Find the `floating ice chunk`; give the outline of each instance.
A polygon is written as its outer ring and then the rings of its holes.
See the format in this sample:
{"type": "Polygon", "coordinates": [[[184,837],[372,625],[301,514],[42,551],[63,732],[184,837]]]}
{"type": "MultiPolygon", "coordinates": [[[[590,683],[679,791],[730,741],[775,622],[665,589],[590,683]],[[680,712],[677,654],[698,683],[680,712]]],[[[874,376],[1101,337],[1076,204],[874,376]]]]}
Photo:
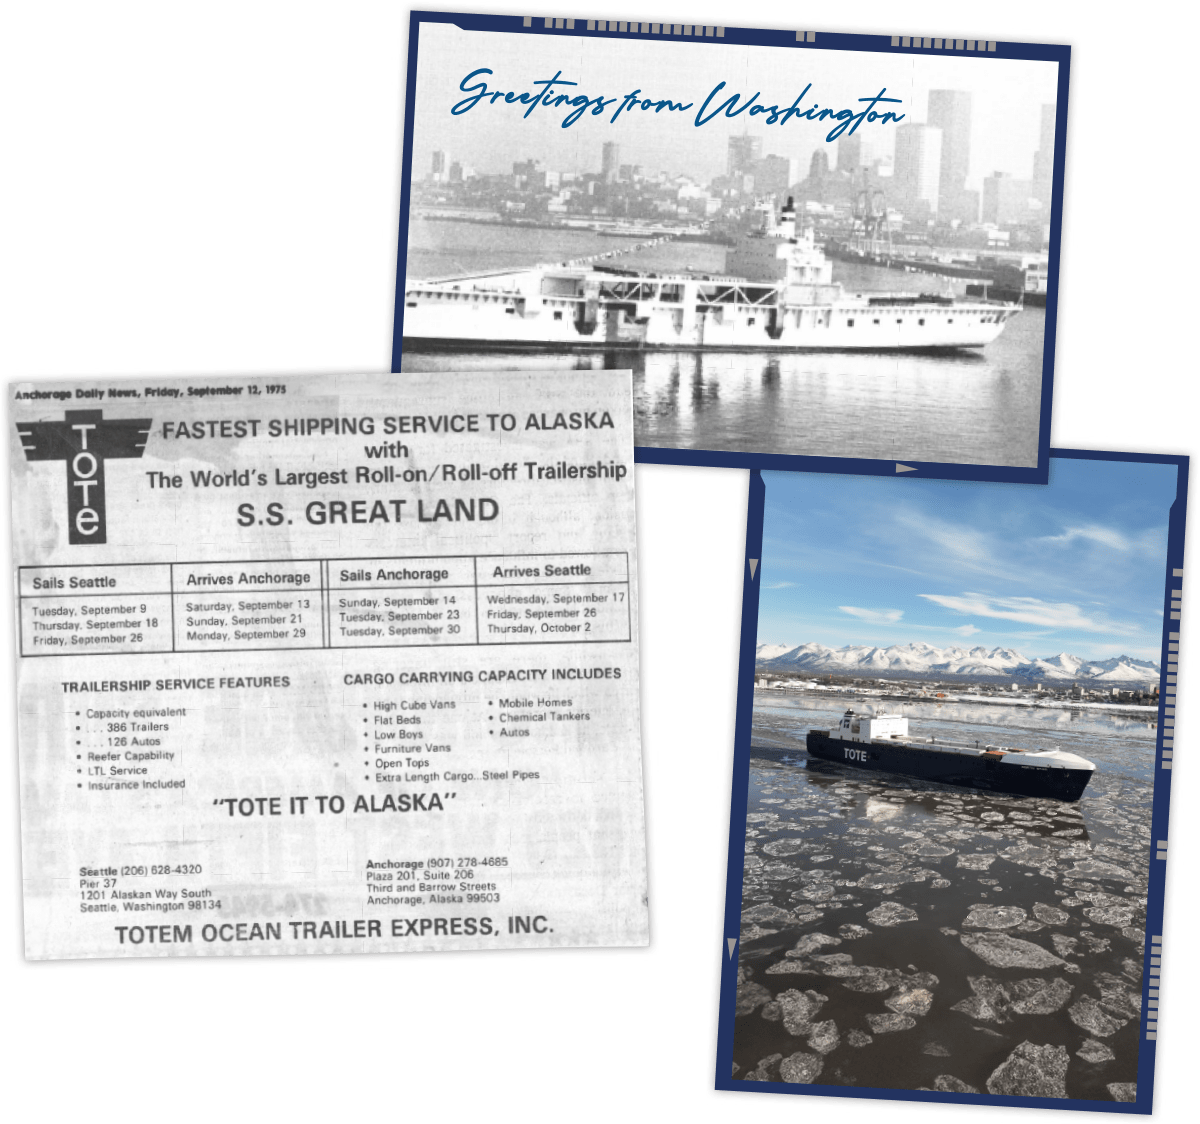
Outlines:
{"type": "Polygon", "coordinates": [[[955,853],[955,849],[937,844],[931,841],[923,840],[923,841],[910,843],[903,845],[900,850],[909,854],[924,857],[945,857],[955,853]]]}
{"type": "Polygon", "coordinates": [[[866,916],[874,925],[882,927],[891,927],[903,923],[918,920],[917,912],[896,902],[885,902],[868,912],[866,916]]]}
{"type": "Polygon", "coordinates": [[[761,1017],[768,1021],[777,1022],[782,1019],[782,1010],[778,1002],[773,1000],[763,1005],[761,1012],[761,1017]]]}
{"type": "Polygon", "coordinates": [[[993,1095],[1034,1096],[1053,1098],[1067,1098],[1065,1078],[1069,1062],[1066,1047],[1049,1045],[1038,1046],[1026,1040],[1019,1045],[991,1075],[986,1082],[987,1091],[993,1095]]]}
{"type": "Polygon", "coordinates": [[[1117,879],[1128,880],[1137,877],[1127,869],[1108,863],[1093,859],[1078,862],[1064,877],[1077,877],[1101,879],[1117,879]]]}
{"type": "Polygon", "coordinates": [[[934,1087],[935,1091],[961,1093],[978,1094],[979,1090],[975,1087],[962,1081],[957,1077],[942,1074],[935,1078],[934,1087]]]}
{"type": "Polygon", "coordinates": [[[805,960],[794,960],[784,959],[772,965],[766,969],[764,974],[774,975],[779,974],[806,975],[819,976],[823,974],[820,968],[805,960]]]}
{"type": "Polygon", "coordinates": [[[757,812],[759,813],[750,813],[746,815],[746,823],[769,823],[779,820],[780,816],[776,813],[757,812]]]}
{"type": "Polygon", "coordinates": [[[946,1057],[951,1056],[951,1052],[943,1045],[937,1042],[928,1042],[923,1045],[921,1049],[921,1053],[931,1056],[946,1057]]]}
{"type": "Polygon", "coordinates": [[[1026,920],[1027,915],[1025,909],[1015,906],[996,905],[992,906],[980,905],[973,905],[967,917],[962,923],[966,928],[1005,929],[1015,927],[1026,920]]]}
{"type": "Polygon", "coordinates": [[[1095,1039],[1087,1039],[1076,1053],[1075,1055],[1092,1064],[1102,1064],[1115,1059],[1115,1053],[1107,1046],[1095,1039]]]}
{"type": "Polygon", "coordinates": [[[957,860],[957,867],[972,870],[988,870],[996,858],[995,854],[977,853],[958,853],[957,860]]]}
{"type": "Polygon", "coordinates": [[[820,1054],[824,1055],[837,1048],[841,1039],[835,1021],[827,1020],[812,1024],[812,1032],[806,1040],[808,1047],[820,1054]]]}
{"type": "Polygon", "coordinates": [[[776,999],[782,1011],[784,1028],[791,1034],[797,1036],[806,1035],[811,1032],[811,1021],[828,998],[811,990],[804,992],[791,989],[780,994],[776,999]]]}
{"type": "Polygon", "coordinates": [[[1103,1011],[1099,1003],[1092,996],[1084,995],[1068,1008],[1068,1017],[1080,1028],[1097,1037],[1108,1037],[1127,1022],[1125,1018],[1117,1019],[1110,1016],[1103,1011]]]}
{"type": "MultiPolygon", "coordinates": [[[[824,916],[823,912],[812,905],[807,903],[803,903],[795,907],[794,914],[795,920],[799,923],[803,924],[820,918],[824,916]]],[[[794,899],[797,895],[792,895],[794,899]]]]}
{"type": "Polygon", "coordinates": [[[790,923],[793,919],[793,915],[787,910],[769,903],[764,903],[745,910],[741,916],[742,922],[767,923],[790,923]]]}
{"type": "Polygon", "coordinates": [[[1007,1010],[1019,1014],[1049,1014],[1059,1010],[1068,1002],[1073,990],[1073,986],[1060,978],[1043,979],[1035,977],[1014,982],[1007,985],[1007,989],[1012,998],[1007,1010]]]}
{"type": "Polygon", "coordinates": [[[1049,925],[1062,925],[1067,923],[1071,920],[1070,915],[1064,911],[1053,906],[1041,903],[1035,903],[1033,907],[1033,914],[1040,921],[1049,925]]]}
{"type": "Polygon", "coordinates": [[[1017,967],[1044,968],[1064,964],[1061,959],[1035,943],[1000,933],[989,932],[977,934],[963,934],[960,939],[964,946],[990,965],[998,967],[1017,967]]]}
{"type": "Polygon", "coordinates": [[[763,852],[774,857],[786,857],[794,855],[803,851],[807,845],[801,840],[797,839],[783,839],[764,844],[762,848],[763,852]]]}
{"type": "Polygon", "coordinates": [[[910,1029],[916,1026],[916,1020],[908,1015],[895,1013],[887,1014],[867,1014],[866,1019],[873,1033],[878,1034],[895,1032],[910,1029]]]}
{"type": "Polygon", "coordinates": [[[888,969],[864,966],[860,969],[860,974],[853,978],[841,980],[842,986],[852,991],[863,993],[874,993],[888,990],[895,986],[902,974],[894,969],[888,969]]]}
{"type": "Polygon", "coordinates": [[[842,943],[840,938],[813,931],[801,937],[793,948],[786,952],[785,956],[789,958],[797,958],[806,956],[825,946],[835,946],[842,943]]]}
{"type": "Polygon", "coordinates": [[[780,1077],[783,1082],[804,1084],[813,1082],[820,1073],[823,1067],[823,1060],[819,1055],[797,1052],[782,1061],[780,1065],[780,1077]]]}
{"type": "Polygon", "coordinates": [[[907,883],[924,881],[928,876],[925,871],[888,870],[890,871],[874,871],[862,876],[854,885],[860,888],[873,889],[884,889],[893,888],[907,883]]]}
{"type": "Polygon", "coordinates": [[[846,1040],[851,1047],[858,1048],[864,1047],[871,1044],[874,1040],[872,1036],[856,1028],[851,1030],[847,1033],[846,1040]]]}
{"type": "Polygon", "coordinates": [[[1117,1017],[1138,1018],[1141,1012],[1141,990],[1130,987],[1121,977],[1102,972],[1097,974],[1094,982],[1101,992],[1100,1004],[1105,1010],[1117,1017]]]}
{"type": "Polygon", "coordinates": [[[1109,1083],[1106,1088],[1110,1095],[1115,1101],[1128,1102],[1135,1102],[1137,1098],[1137,1088],[1136,1083],[1127,1082],[1109,1083]]]}
{"type": "Polygon", "coordinates": [[[740,939],[744,942],[749,942],[766,936],[778,934],[778,930],[765,928],[755,925],[749,925],[742,928],[740,934],[740,939]]]}
{"type": "Polygon", "coordinates": [[[932,1005],[933,999],[932,993],[924,988],[900,989],[891,997],[885,1000],[885,1006],[894,1012],[904,1015],[922,1016],[926,1014],[932,1005]]]}
{"type": "Polygon", "coordinates": [[[1117,906],[1105,905],[1103,906],[1093,906],[1084,910],[1084,915],[1097,924],[1103,924],[1121,928],[1128,926],[1135,912],[1134,906],[1117,906]]]}
{"type": "Polygon", "coordinates": [[[841,937],[846,940],[855,940],[870,935],[871,930],[863,926],[851,923],[847,923],[839,927],[838,932],[841,937]]]}
{"type": "Polygon", "coordinates": [[[772,1081],[771,1070],[783,1058],[780,1052],[759,1060],[755,1069],[749,1071],[744,1079],[746,1081],[772,1081]]]}
{"type": "Polygon", "coordinates": [[[1008,1021],[995,1008],[979,995],[974,995],[952,1005],[951,1009],[964,1014],[977,1021],[984,1022],[997,1022],[1008,1021]]]}
{"type": "Polygon", "coordinates": [[[1075,955],[1078,943],[1077,939],[1058,934],[1052,934],[1051,939],[1056,951],[1060,956],[1065,957],[1069,955],[1075,955]]]}
{"type": "Polygon", "coordinates": [[[737,1016],[748,1015],[771,998],[771,993],[766,987],[748,978],[749,969],[739,969],[735,1011],[737,1016]]]}

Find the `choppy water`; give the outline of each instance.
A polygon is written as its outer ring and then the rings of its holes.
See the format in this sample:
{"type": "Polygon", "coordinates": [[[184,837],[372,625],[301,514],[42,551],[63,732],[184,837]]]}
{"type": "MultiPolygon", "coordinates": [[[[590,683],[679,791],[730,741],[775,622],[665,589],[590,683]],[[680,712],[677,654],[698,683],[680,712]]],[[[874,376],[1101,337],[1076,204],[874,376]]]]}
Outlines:
{"type": "MultiPolygon", "coordinates": [[[[1045,311],[1029,308],[1012,319],[998,339],[982,350],[941,355],[839,352],[610,352],[517,354],[503,351],[452,352],[424,351],[406,353],[401,364],[405,371],[544,368],[574,370],[633,367],[637,444],[673,448],[898,459],[1023,466],[1036,465],[1045,311]]],[[[633,245],[631,240],[581,232],[491,227],[477,223],[412,221],[407,264],[409,278],[429,278],[558,261],[633,245]]],[[[833,275],[851,290],[963,292],[964,282],[836,262],[833,275]]],[[[725,247],[699,243],[669,243],[616,260],[635,269],[722,271],[725,247]]]]}
{"type": "Polygon", "coordinates": [[[1061,747],[1096,762],[1097,772],[1079,803],[989,795],[807,759],[802,747],[808,728],[829,728],[847,701],[757,692],[750,780],[734,1056],[737,1077],[750,1080],[1129,1101],[1135,1093],[1154,755],[1154,726],[1143,719],[967,704],[906,704],[914,732],[961,741],[985,738],[1034,749],[1061,747]]]}

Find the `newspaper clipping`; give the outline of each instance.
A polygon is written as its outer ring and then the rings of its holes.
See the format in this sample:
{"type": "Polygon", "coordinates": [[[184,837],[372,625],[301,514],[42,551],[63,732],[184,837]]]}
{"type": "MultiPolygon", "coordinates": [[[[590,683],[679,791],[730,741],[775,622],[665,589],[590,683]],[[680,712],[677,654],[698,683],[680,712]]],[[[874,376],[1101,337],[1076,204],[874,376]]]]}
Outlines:
{"type": "Polygon", "coordinates": [[[218,954],[313,953],[646,944],[648,933],[640,745],[637,586],[630,373],[596,370],[584,382],[549,373],[36,383],[10,386],[13,536],[16,568],[19,724],[26,954],[30,959],[218,954]]]}

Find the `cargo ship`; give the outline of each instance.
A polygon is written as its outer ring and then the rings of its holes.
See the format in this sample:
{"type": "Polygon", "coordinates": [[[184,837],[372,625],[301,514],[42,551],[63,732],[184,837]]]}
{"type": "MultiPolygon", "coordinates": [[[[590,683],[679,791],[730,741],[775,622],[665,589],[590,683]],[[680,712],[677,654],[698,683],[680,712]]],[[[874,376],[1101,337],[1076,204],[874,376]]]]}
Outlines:
{"type": "Polygon", "coordinates": [[[762,209],[759,229],[739,237],[727,253],[725,274],[643,272],[603,264],[616,253],[557,264],[405,284],[402,337],[405,349],[527,349],[804,350],[931,351],[982,348],[996,338],[1021,305],[1012,302],[924,293],[848,292],[832,278],[832,265],[808,228],[799,230],[791,198],[776,219],[774,206],[762,209]]]}
{"type": "Polygon", "coordinates": [[[1034,751],[1012,746],[956,744],[952,742],[909,737],[908,718],[898,715],[864,716],[847,709],[836,730],[809,730],[806,741],[807,752],[813,757],[865,769],[910,776],[946,784],[1025,796],[1044,797],[1069,802],[1079,800],[1096,767],[1091,761],[1061,750],[1034,751]]]}

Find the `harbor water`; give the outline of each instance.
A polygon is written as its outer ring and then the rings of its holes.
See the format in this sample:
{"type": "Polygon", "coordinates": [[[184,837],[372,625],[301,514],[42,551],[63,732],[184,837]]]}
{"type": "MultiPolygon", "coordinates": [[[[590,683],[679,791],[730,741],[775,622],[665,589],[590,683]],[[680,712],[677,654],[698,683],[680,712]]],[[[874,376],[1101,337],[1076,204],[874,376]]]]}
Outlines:
{"type": "MultiPolygon", "coordinates": [[[[851,352],[599,351],[413,350],[402,357],[404,371],[551,368],[566,370],[633,367],[637,444],[654,447],[933,461],[1035,467],[1041,403],[1044,309],[1026,308],[1011,320],[997,340],[984,348],[944,353],[851,352]]],[[[430,279],[564,261],[588,255],[629,250],[636,240],[589,232],[414,219],[410,222],[407,268],[409,279],[430,279]]],[[[710,243],[669,242],[612,259],[609,264],[633,270],[722,272],[726,247],[710,243]]],[[[834,261],[834,278],[850,291],[965,293],[965,281],[834,261]]]]}
{"type": "Polygon", "coordinates": [[[1136,1088],[1155,744],[1153,717],[966,703],[849,704],[859,713],[905,713],[915,736],[1069,751],[1093,761],[1098,769],[1078,803],[987,794],[809,759],[803,749],[807,729],[835,727],[848,699],[756,691],[748,796],[734,1064],[736,1080],[1098,1100],[1132,1101],[1136,1088]]]}

